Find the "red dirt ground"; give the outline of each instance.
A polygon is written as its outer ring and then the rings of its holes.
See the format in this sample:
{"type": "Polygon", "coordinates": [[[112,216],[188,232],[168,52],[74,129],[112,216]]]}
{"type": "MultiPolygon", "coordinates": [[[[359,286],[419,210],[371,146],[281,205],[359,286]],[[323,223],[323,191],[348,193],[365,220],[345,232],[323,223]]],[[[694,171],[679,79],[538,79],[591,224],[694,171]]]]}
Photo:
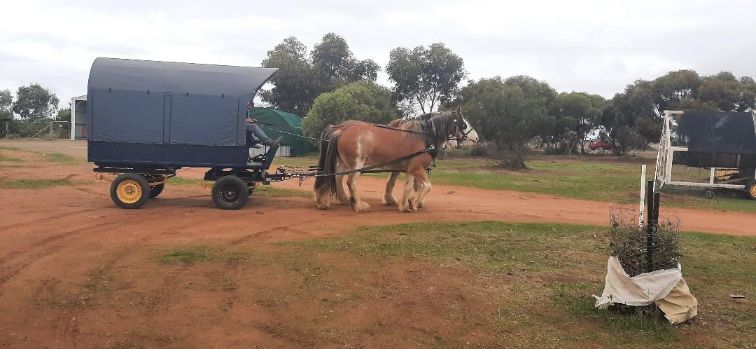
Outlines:
{"type": "MultiPolygon", "coordinates": [[[[312,343],[285,338],[287,321],[298,321],[296,314],[280,314],[256,304],[241,304],[232,312],[221,315],[209,310],[218,301],[232,307],[246,299],[233,287],[203,293],[178,286],[204,282],[193,272],[188,274],[185,267],[172,267],[169,277],[155,267],[154,255],[161,249],[184,245],[253,246],[263,252],[276,250],[270,243],[341,234],[358,226],[409,222],[489,220],[594,224],[608,224],[608,204],[534,194],[503,191],[491,191],[436,185],[428,198],[426,208],[416,213],[398,213],[395,208],[380,205],[383,181],[373,178],[361,178],[361,185],[373,211],[358,215],[342,205],[327,211],[318,211],[310,199],[295,197],[254,197],[244,209],[233,211],[213,209],[208,188],[191,185],[168,186],[160,198],[149,202],[142,210],[123,210],[115,207],[108,196],[109,181],[96,181],[89,164],[62,165],[49,162],[40,154],[3,150],[4,154],[23,161],[0,163],[0,181],[41,178],[70,180],[73,184],[40,189],[0,189],[0,347],[135,347],[144,346],[251,347],[250,343],[267,343],[273,346],[308,346],[312,343]],[[271,328],[265,323],[277,323],[283,327],[271,328]],[[249,324],[253,330],[236,331],[249,324]]],[[[667,209],[684,221],[683,229],[739,235],[756,235],[756,218],[755,214],[681,209],[667,209]]],[[[243,275],[231,264],[220,272],[199,267],[200,276],[216,277],[220,285],[227,277],[245,285],[287,283],[275,274],[243,275]]],[[[436,281],[441,285],[448,281],[453,287],[462,287],[466,281],[462,278],[436,281]]],[[[182,177],[201,178],[203,171],[191,169],[181,173],[182,177]]],[[[399,278],[409,271],[387,272],[386,279],[399,278]]],[[[274,185],[296,190],[296,180],[274,185]]]]}

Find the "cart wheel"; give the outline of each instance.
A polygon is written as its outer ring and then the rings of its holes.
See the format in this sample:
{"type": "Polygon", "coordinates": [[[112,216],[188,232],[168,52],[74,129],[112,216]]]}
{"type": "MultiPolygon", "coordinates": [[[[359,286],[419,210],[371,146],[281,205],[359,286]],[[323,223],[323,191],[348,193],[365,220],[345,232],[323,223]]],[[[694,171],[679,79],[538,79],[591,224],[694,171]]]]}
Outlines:
{"type": "Polygon", "coordinates": [[[709,189],[705,189],[707,190],[704,190],[703,194],[706,199],[714,199],[716,195],[714,191],[709,189]]]}
{"type": "Polygon", "coordinates": [[[222,209],[239,209],[245,205],[249,196],[247,183],[240,178],[234,175],[227,175],[217,180],[213,186],[212,191],[212,199],[216,206],[222,209]]]}
{"type": "Polygon", "coordinates": [[[150,198],[150,187],[146,178],[141,175],[128,173],[120,175],[112,182],[110,192],[111,198],[116,205],[122,208],[129,209],[136,209],[141,207],[150,198]]]}
{"type": "Polygon", "coordinates": [[[150,186],[150,193],[149,198],[155,198],[159,196],[162,192],[165,186],[165,183],[161,183],[153,186],[150,186]]]}
{"type": "Polygon", "coordinates": [[[755,200],[756,200],[756,180],[751,180],[746,186],[746,193],[748,197],[749,198],[755,200]]]}

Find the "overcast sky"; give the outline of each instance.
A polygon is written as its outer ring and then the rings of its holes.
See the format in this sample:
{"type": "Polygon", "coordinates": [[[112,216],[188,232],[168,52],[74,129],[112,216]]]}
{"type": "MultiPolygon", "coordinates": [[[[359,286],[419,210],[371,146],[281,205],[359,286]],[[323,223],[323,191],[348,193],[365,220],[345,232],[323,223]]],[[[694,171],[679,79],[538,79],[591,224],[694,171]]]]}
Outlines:
{"type": "MultiPolygon", "coordinates": [[[[259,66],[267,51],[288,36],[295,36],[310,47],[329,31],[344,36],[358,59],[370,58],[385,67],[390,50],[398,46],[410,47],[442,42],[463,58],[470,78],[526,74],[546,81],[559,91],[588,91],[610,97],[636,78],[651,79],[670,70],[693,69],[704,75],[727,70],[739,75],[756,76],[756,1],[640,1],[535,1],[437,1],[359,1],[355,0],[315,1],[164,1],[146,0],[124,1],[51,1],[12,0],[3,2],[0,24],[0,88],[14,91],[21,85],[36,82],[52,89],[61,99],[63,107],[70,97],[85,94],[89,67],[97,56],[239,65],[259,66]]],[[[388,85],[385,72],[378,81],[388,85]]]]}

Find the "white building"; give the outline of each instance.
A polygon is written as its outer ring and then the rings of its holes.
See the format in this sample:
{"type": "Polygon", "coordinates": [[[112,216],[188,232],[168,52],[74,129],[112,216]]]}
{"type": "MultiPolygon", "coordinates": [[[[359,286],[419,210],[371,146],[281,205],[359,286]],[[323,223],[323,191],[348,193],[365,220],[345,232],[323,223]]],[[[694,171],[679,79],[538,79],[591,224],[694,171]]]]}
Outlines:
{"type": "Polygon", "coordinates": [[[86,95],[71,98],[71,128],[70,126],[71,133],[70,138],[71,140],[82,139],[87,139],[87,124],[86,119],[87,99],[86,95]]]}

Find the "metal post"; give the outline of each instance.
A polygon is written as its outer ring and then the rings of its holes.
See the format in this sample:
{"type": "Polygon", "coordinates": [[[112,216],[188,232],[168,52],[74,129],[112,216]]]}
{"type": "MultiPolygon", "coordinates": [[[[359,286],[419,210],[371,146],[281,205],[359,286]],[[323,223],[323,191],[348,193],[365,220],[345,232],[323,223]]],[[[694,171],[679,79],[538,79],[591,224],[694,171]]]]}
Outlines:
{"type": "Polygon", "coordinates": [[[645,200],[646,186],[646,172],[647,166],[642,164],[641,171],[641,175],[640,190],[639,197],[640,195],[639,214],[639,229],[643,229],[644,219],[645,200]]]}
{"type": "Polygon", "coordinates": [[[714,167],[710,168],[709,184],[714,184],[714,181],[716,173],[716,169],[717,168],[714,167]]]}
{"type": "Polygon", "coordinates": [[[71,140],[75,140],[75,129],[76,109],[76,99],[72,97],[71,102],[71,106],[70,111],[71,109],[70,126],[70,138],[71,140]]]}
{"type": "Polygon", "coordinates": [[[646,246],[647,252],[647,272],[651,272],[653,268],[653,244],[654,232],[656,227],[656,223],[653,218],[654,218],[654,211],[655,207],[658,207],[655,202],[656,196],[654,193],[654,181],[648,181],[647,186],[647,242],[646,246]]]}

